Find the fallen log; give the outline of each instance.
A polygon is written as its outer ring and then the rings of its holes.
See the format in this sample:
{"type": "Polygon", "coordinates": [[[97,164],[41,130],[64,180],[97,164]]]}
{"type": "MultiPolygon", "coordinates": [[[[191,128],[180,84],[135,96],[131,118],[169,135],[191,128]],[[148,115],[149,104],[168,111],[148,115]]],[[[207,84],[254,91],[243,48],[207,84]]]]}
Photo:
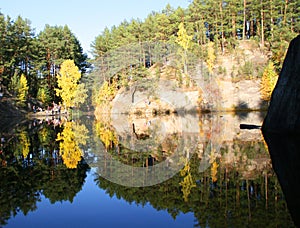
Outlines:
{"type": "Polygon", "coordinates": [[[240,129],[250,129],[248,130],[255,129],[261,129],[261,126],[260,125],[246,124],[240,124],[240,129]]]}

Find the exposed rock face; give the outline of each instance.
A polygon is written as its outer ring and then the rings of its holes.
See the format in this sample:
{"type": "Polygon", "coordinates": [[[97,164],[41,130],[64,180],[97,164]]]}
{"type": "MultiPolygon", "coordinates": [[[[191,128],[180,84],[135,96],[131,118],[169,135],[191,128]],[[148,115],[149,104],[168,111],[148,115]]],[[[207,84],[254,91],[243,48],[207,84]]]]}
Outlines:
{"type": "Polygon", "coordinates": [[[141,90],[137,89],[133,92],[129,90],[127,91],[122,91],[117,94],[112,103],[112,109],[111,113],[114,114],[135,113],[140,111],[146,113],[153,113],[154,110],[168,110],[171,112],[175,111],[178,112],[197,111],[197,103],[199,94],[198,90],[190,91],[183,91],[179,89],[174,89],[176,88],[175,81],[160,80],[157,86],[156,91],[150,94],[148,90],[141,90]]]}
{"type": "Polygon", "coordinates": [[[282,132],[300,132],[300,35],[291,41],[278,81],[272,95],[268,112],[263,124],[263,131],[282,132]]]}

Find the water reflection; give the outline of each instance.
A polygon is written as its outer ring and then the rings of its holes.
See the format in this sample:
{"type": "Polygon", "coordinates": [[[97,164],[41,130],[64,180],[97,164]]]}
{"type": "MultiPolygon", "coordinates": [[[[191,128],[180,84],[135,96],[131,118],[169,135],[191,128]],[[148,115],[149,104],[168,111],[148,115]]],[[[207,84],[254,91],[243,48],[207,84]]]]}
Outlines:
{"type": "MultiPolygon", "coordinates": [[[[14,216],[21,212],[26,215],[33,211],[40,211],[36,204],[45,197],[53,204],[57,202],[72,202],[77,199],[79,191],[86,198],[82,189],[89,168],[97,171],[94,175],[94,184],[105,191],[111,201],[123,199],[127,202],[139,205],[150,205],[161,213],[165,211],[176,220],[180,215],[193,214],[195,226],[208,227],[240,227],[251,226],[289,227],[293,226],[280,185],[273,171],[270,158],[259,130],[239,130],[240,121],[259,124],[262,120],[259,113],[249,113],[245,120],[231,114],[221,113],[217,115],[198,115],[153,117],[142,118],[126,116],[114,116],[97,119],[90,117],[83,117],[71,121],[59,119],[43,120],[35,120],[9,130],[1,131],[0,202],[0,226],[12,221],[14,216]],[[143,181],[165,177],[164,181],[154,186],[144,185],[133,187],[117,184],[122,181],[129,181],[134,178],[139,169],[144,169],[143,176],[137,176],[143,181]],[[129,168],[130,172],[123,173],[125,169],[118,169],[115,164],[122,164],[129,168]],[[175,172],[165,175],[170,170],[175,172]]],[[[99,226],[96,213],[89,213],[91,217],[87,219],[95,222],[94,226],[99,226]]],[[[114,208],[114,214],[121,220],[126,220],[125,215],[114,208]]],[[[109,207],[109,201],[105,201],[104,207],[109,207]]],[[[91,212],[95,206],[91,205],[91,212]]]]}
{"type": "Polygon", "coordinates": [[[79,162],[76,169],[69,169],[66,165],[60,153],[58,142],[55,139],[63,127],[48,121],[33,121],[24,124],[16,129],[11,129],[5,132],[1,132],[0,158],[1,162],[0,171],[0,205],[0,225],[5,225],[10,218],[21,212],[25,215],[37,209],[36,203],[40,201],[43,195],[52,203],[66,201],[72,202],[77,194],[81,189],[86,177],[86,172],[90,168],[83,162],[79,162]]]}
{"type": "Polygon", "coordinates": [[[276,173],[284,193],[291,214],[295,223],[299,227],[300,225],[300,220],[299,216],[300,206],[300,176],[299,172],[300,154],[300,134],[280,134],[272,133],[265,131],[264,136],[269,148],[270,153],[272,160],[273,168],[276,173]]]}

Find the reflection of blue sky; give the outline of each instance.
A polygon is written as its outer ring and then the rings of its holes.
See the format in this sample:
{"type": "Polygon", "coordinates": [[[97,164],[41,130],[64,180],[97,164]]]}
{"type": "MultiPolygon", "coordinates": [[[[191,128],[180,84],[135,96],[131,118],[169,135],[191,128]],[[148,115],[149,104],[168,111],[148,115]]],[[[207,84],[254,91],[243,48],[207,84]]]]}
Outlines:
{"type": "Polygon", "coordinates": [[[192,213],[182,214],[177,216],[176,221],[165,211],[158,211],[148,204],[143,207],[134,203],[130,204],[124,200],[120,200],[115,197],[111,198],[105,192],[105,191],[99,188],[94,181],[93,171],[90,171],[87,175],[86,181],[82,189],[75,197],[73,203],[67,202],[58,202],[52,205],[46,197],[42,197],[42,201],[37,203],[37,210],[30,212],[25,217],[21,212],[14,218],[8,221],[8,227],[72,227],[156,227],[192,227],[194,223],[194,217],[192,213]]]}

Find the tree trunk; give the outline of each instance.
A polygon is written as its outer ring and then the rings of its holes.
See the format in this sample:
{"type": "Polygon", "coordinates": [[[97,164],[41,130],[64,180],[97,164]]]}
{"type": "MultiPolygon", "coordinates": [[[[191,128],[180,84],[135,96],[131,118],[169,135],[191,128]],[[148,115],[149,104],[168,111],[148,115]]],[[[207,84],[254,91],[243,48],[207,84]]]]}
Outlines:
{"type": "Polygon", "coordinates": [[[221,0],[219,5],[220,9],[220,13],[221,29],[221,49],[223,55],[224,53],[224,35],[223,20],[223,7],[222,3],[223,5],[223,0],[221,0]]]}
{"type": "Polygon", "coordinates": [[[270,29],[271,37],[271,41],[273,41],[274,37],[273,31],[274,29],[274,25],[273,10],[273,0],[270,0],[270,29]]]}
{"type": "Polygon", "coordinates": [[[264,46],[264,13],[263,0],[260,0],[261,6],[261,45],[264,46]]]}
{"type": "Polygon", "coordinates": [[[283,19],[283,24],[284,26],[286,22],[286,18],[288,17],[286,17],[288,5],[288,0],[285,0],[284,12],[283,19]]]}
{"type": "Polygon", "coordinates": [[[245,30],[246,26],[246,0],[244,0],[243,3],[244,3],[243,16],[243,30],[242,39],[245,40],[245,36],[246,30],[245,32],[246,28],[245,30]]]}
{"type": "Polygon", "coordinates": [[[234,14],[233,13],[231,18],[232,22],[232,36],[235,40],[236,36],[236,19],[234,14]]]}

